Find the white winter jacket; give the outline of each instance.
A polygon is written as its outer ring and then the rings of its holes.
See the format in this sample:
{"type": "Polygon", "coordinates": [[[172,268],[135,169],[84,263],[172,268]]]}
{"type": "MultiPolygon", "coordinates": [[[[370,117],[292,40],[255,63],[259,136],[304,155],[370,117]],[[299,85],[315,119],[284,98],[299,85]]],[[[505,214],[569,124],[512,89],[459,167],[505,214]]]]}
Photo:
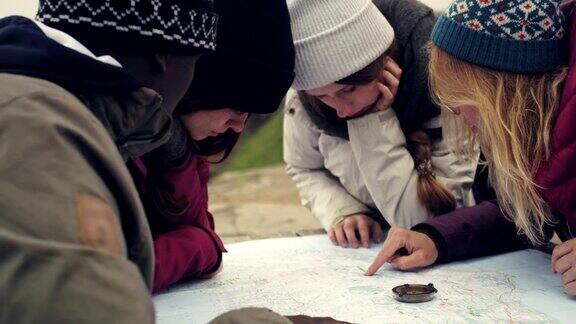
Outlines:
{"type": "MultiPolygon", "coordinates": [[[[417,186],[418,174],[414,167],[414,161],[406,147],[406,141],[398,120],[393,109],[370,114],[348,121],[349,142],[339,137],[327,135],[314,125],[295,91],[291,90],[287,96],[284,112],[284,160],[287,165],[287,171],[296,184],[303,204],[319,219],[326,231],[347,216],[378,210],[388,224],[408,228],[423,221],[432,216],[420,201],[417,194],[417,186]]],[[[475,205],[472,189],[478,157],[464,161],[449,150],[449,139],[443,139],[433,143],[432,164],[435,175],[456,197],[458,207],[475,205]]],[[[440,118],[435,118],[427,126],[431,128],[440,126],[440,118]]]]}

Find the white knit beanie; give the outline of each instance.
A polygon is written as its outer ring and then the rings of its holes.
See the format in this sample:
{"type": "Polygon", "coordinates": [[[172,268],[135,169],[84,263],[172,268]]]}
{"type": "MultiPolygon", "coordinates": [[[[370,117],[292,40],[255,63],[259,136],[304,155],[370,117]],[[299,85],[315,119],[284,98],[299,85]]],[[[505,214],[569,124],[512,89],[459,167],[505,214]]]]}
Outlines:
{"type": "Polygon", "coordinates": [[[297,90],[306,90],[324,86],[349,76],[367,66],[384,53],[392,44],[394,37],[394,30],[371,0],[287,0],[291,18],[292,31],[296,53],[295,80],[292,87],[297,90]]]}

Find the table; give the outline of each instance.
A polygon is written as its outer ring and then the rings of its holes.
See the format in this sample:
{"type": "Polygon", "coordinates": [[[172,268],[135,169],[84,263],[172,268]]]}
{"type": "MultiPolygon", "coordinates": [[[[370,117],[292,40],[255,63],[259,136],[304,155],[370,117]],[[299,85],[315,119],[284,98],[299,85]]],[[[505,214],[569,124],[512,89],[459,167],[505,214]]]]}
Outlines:
{"type": "Polygon", "coordinates": [[[367,268],[381,246],[375,246],[369,249],[345,249],[333,246],[325,235],[250,241],[228,245],[224,260],[224,271],[213,279],[181,285],[154,297],[158,323],[205,323],[225,311],[250,306],[268,307],[282,314],[304,314],[318,316],[327,316],[358,323],[414,322],[418,323],[435,322],[465,323],[476,322],[573,322],[576,317],[576,302],[564,293],[559,275],[550,272],[550,255],[534,250],[526,250],[490,257],[438,266],[415,272],[400,272],[386,265],[374,277],[365,277],[359,268],[367,268]],[[406,283],[433,283],[439,292],[433,301],[421,304],[407,304],[398,302],[392,297],[391,288],[406,283]]]}

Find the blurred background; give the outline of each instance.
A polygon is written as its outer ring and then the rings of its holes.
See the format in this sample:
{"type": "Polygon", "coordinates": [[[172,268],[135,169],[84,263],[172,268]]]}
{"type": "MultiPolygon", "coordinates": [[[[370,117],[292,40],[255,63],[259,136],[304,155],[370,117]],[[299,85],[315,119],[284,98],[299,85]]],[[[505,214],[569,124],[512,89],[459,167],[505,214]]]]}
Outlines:
{"type": "MultiPolygon", "coordinates": [[[[323,232],[320,225],[300,203],[297,191],[290,178],[285,174],[282,159],[282,113],[280,109],[277,113],[265,116],[252,116],[234,152],[226,162],[213,167],[213,176],[209,186],[210,196],[210,209],[215,218],[217,231],[227,243],[263,238],[314,234],[323,232]]],[[[0,0],[0,17],[11,15],[21,15],[32,18],[37,10],[38,2],[34,0],[0,0]]],[[[452,0],[419,0],[438,12],[443,11],[452,0]]]]}

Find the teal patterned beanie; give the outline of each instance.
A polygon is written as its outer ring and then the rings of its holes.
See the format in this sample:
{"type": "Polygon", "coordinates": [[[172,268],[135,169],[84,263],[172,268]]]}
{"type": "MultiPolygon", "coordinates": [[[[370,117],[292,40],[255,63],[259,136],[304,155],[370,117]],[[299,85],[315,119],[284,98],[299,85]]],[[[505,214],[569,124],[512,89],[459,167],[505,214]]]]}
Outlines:
{"type": "Polygon", "coordinates": [[[565,63],[566,53],[564,17],[559,7],[559,1],[549,0],[455,0],[438,20],[432,32],[432,41],[436,46],[457,58],[478,65],[496,70],[524,74],[546,73],[554,70],[565,63]]]}

